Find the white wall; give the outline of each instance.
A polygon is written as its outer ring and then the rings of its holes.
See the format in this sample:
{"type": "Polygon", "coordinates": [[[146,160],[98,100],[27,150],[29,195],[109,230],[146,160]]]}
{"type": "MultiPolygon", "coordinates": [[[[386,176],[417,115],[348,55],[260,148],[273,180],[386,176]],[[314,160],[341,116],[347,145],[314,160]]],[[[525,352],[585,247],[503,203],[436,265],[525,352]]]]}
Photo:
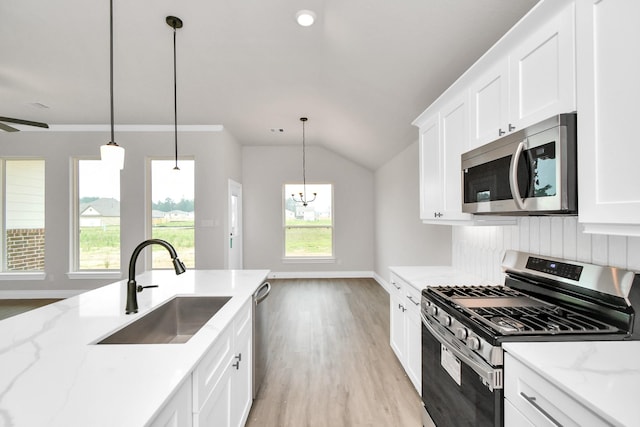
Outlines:
{"type": "MultiPolygon", "coordinates": [[[[0,280],[0,290],[82,290],[94,288],[113,281],[108,279],[96,280],[66,278],[69,268],[71,189],[71,169],[73,156],[99,156],[99,146],[108,140],[109,134],[97,132],[30,132],[8,133],[2,132],[0,136],[0,157],[36,157],[45,159],[45,201],[46,205],[45,220],[46,234],[45,265],[46,277],[44,281],[30,280],[10,281],[0,280]]],[[[242,175],[242,157],[241,148],[230,134],[224,132],[186,132],[179,134],[180,156],[192,156],[195,160],[196,268],[223,268],[226,248],[227,184],[228,177],[240,182],[242,175]]],[[[121,173],[121,261],[123,278],[128,274],[129,257],[136,245],[147,238],[145,232],[147,225],[145,214],[147,170],[147,157],[173,157],[173,133],[116,133],[116,141],[126,149],[125,169],[121,173]]],[[[143,269],[143,263],[139,262],[137,272],[143,269]]]]}
{"type": "Polygon", "coordinates": [[[288,183],[302,183],[302,159],[301,146],[273,146],[269,147],[245,146],[243,150],[243,172],[244,268],[269,268],[275,273],[286,272],[308,273],[313,272],[372,272],[374,255],[374,204],[373,173],[367,169],[349,161],[321,147],[311,146],[306,148],[307,183],[330,183],[334,185],[333,213],[334,217],[334,247],[335,263],[295,263],[283,261],[283,184],[288,183]]]}
{"type": "Polygon", "coordinates": [[[505,250],[510,249],[561,258],[640,271],[640,237],[593,235],[583,233],[576,216],[571,217],[525,217],[517,219],[517,225],[488,227],[453,227],[453,265],[457,268],[477,275],[496,283],[503,283],[504,279],[501,269],[501,261],[505,250]]]}
{"type": "Polygon", "coordinates": [[[376,208],[376,240],[375,271],[385,281],[389,280],[389,266],[410,266],[451,265],[451,227],[442,225],[424,225],[419,218],[419,184],[418,143],[416,142],[377,170],[375,174],[376,208]]]}

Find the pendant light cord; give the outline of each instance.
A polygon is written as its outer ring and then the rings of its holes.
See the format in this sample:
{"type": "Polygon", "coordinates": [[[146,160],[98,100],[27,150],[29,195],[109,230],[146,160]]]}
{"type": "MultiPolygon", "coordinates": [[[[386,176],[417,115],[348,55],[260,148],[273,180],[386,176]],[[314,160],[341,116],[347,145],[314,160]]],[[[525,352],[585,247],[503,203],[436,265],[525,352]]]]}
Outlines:
{"type": "Polygon", "coordinates": [[[111,139],[110,138],[111,143],[115,143],[114,132],[114,106],[113,73],[113,0],[110,0],[110,107],[111,121],[110,125],[111,139]]]}
{"type": "Polygon", "coordinates": [[[174,170],[179,170],[178,163],[178,152],[177,129],[177,82],[176,49],[176,29],[174,25],[173,32],[173,48],[174,70],[174,134],[175,156],[175,165],[174,170]]]}

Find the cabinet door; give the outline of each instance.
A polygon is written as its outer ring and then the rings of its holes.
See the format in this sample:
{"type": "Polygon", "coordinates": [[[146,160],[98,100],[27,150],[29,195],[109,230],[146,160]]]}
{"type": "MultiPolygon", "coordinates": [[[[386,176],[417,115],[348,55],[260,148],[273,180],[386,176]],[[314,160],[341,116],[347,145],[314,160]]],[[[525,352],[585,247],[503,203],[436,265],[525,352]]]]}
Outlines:
{"type": "Polygon", "coordinates": [[[486,72],[470,86],[470,140],[469,149],[475,148],[498,138],[507,133],[509,108],[509,93],[508,60],[501,60],[486,72]]]}
{"type": "Polygon", "coordinates": [[[217,384],[213,392],[204,404],[200,411],[194,414],[194,427],[206,427],[210,426],[223,427],[232,427],[232,396],[231,387],[232,371],[227,368],[217,384]]]}
{"type": "Polygon", "coordinates": [[[440,190],[443,200],[441,209],[442,215],[439,219],[454,220],[466,220],[471,219],[471,214],[462,213],[462,193],[461,172],[461,154],[468,148],[468,99],[467,94],[465,90],[441,111],[441,149],[443,167],[440,171],[442,175],[440,181],[442,186],[440,190]]]}
{"type": "Polygon", "coordinates": [[[437,218],[443,204],[443,198],[441,182],[441,160],[442,156],[440,142],[439,115],[437,115],[427,120],[420,128],[419,150],[420,194],[420,215],[421,219],[426,220],[437,218]]]}
{"type": "Polygon", "coordinates": [[[404,312],[406,309],[401,301],[395,296],[390,296],[390,344],[401,363],[404,363],[405,353],[404,349],[405,345],[404,318],[404,312]]]}
{"type": "Polygon", "coordinates": [[[638,131],[637,103],[640,98],[640,57],[635,49],[627,49],[633,41],[640,40],[640,27],[637,23],[637,18],[640,14],[640,2],[633,0],[614,0],[586,1],[578,2],[578,36],[581,47],[578,58],[579,73],[578,78],[578,136],[579,221],[585,224],[585,231],[609,234],[640,235],[640,171],[636,160],[640,157],[640,145],[636,142],[638,131]]]}
{"type": "Polygon", "coordinates": [[[508,132],[534,124],[559,113],[576,111],[575,40],[575,23],[574,3],[570,2],[550,20],[545,23],[512,51],[509,58],[510,95],[508,132]]]}
{"type": "Polygon", "coordinates": [[[149,425],[152,427],[191,427],[193,423],[192,402],[191,388],[192,388],[191,380],[190,378],[185,381],[171,398],[164,406],[160,412],[149,425]]]}
{"type": "Polygon", "coordinates": [[[241,313],[234,323],[235,335],[235,346],[234,362],[232,366],[232,396],[231,425],[239,427],[244,425],[248,417],[251,407],[253,399],[252,390],[252,353],[251,343],[252,339],[252,317],[251,304],[242,309],[241,313]]]}
{"type": "Polygon", "coordinates": [[[405,321],[406,342],[405,369],[417,392],[421,395],[422,391],[421,381],[422,383],[422,325],[419,310],[413,309],[406,312],[405,321]]]}

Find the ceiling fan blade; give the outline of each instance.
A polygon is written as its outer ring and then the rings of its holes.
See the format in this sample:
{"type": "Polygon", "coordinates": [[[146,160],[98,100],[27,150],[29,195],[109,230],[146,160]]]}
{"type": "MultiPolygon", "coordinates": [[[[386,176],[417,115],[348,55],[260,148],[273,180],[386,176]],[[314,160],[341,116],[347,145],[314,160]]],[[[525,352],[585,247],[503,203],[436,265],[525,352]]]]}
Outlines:
{"type": "Polygon", "coordinates": [[[12,127],[0,122],[0,129],[1,129],[7,132],[16,132],[19,130],[13,127],[12,127]]]}
{"type": "Polygon", "coordinates": [[[0,122],[7,122],[22,125],[32,126],[44,128],[49,128],[48,124],[40,122],[31,121],[13,118],[5,117],[0,116],[0,122]]]}

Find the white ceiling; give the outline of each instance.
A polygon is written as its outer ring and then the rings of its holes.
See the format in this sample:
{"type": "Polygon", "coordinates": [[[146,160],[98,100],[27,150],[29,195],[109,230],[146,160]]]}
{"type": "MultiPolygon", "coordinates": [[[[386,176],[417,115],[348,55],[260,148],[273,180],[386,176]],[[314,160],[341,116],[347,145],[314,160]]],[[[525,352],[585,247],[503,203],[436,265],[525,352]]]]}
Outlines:
{"type": "MultiPolygon", "coordinates": [[[[409,123],[535,4],[535,0],[114,0],[114,65],[115,123],[120,124],[173,124],[173,31],[165,22],[166,15],[180,16],[185,26],[177,32],[178,122],[182,125],[222,125],[244,145],[278,145],[301,144],[300,116],[310,117],[306,126],[307,144],[323,146],[374,171],[417,139],[417,130],[409,123]],[[318,17],[316,25],[305,29],[294,22],[295,13],[301,9],[313,9],[318,17]],[[284,128],[284,133],[272,133],[270,128],[284,128]]],[[[109,0],[1,0],[0,5],[0,115],[57,124],[107,124],[109,120],[109,0]],[[32,103],[44,103],[49,109],[37,108],[32,103]]]]}

